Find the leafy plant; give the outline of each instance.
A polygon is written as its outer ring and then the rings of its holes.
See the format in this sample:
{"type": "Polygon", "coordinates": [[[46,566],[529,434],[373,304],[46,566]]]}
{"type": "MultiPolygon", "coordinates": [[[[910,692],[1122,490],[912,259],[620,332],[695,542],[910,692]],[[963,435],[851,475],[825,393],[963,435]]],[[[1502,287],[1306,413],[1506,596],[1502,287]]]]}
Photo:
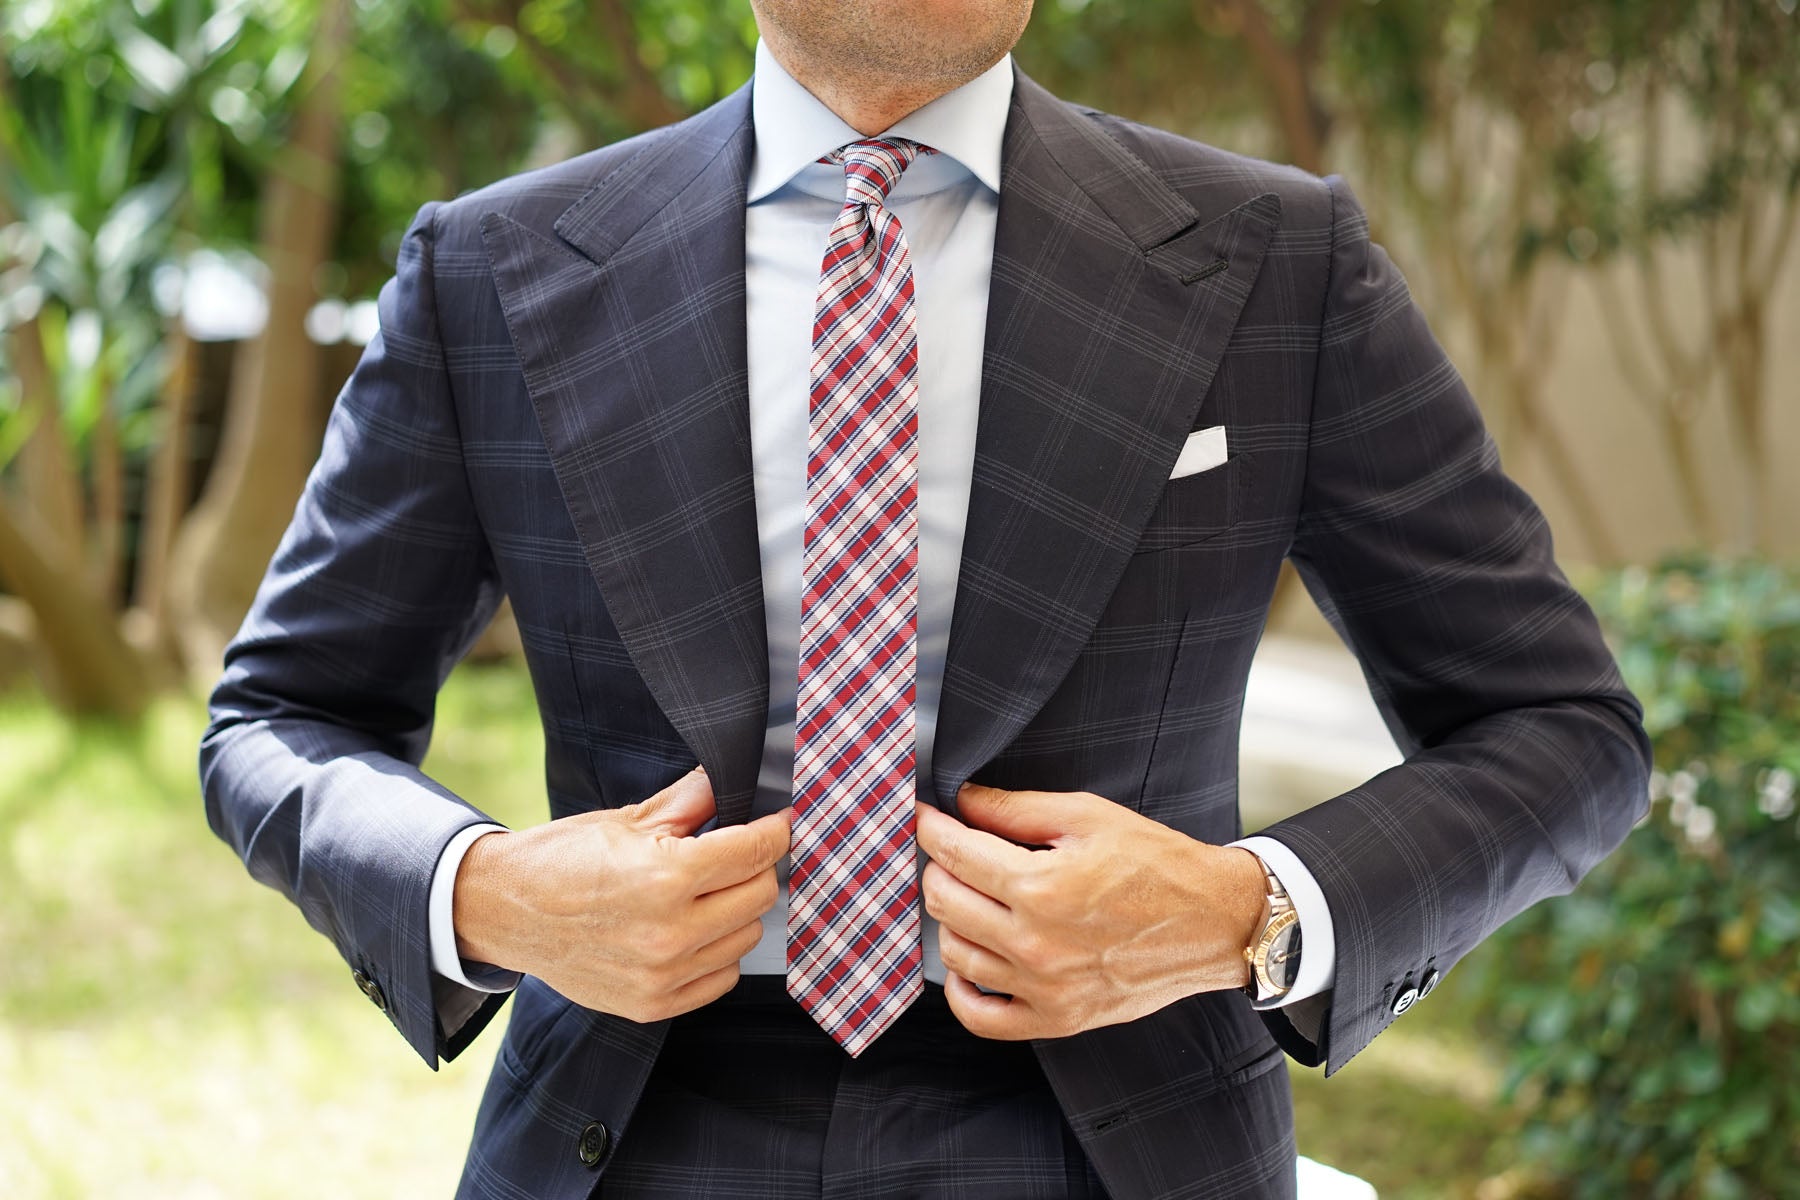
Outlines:
{"type": "Polygon", "coordinates": [[[1651,813],[1621,848],[1566,899],[1537,907],[1507,926],[1475,960],[1484,1019],[1513,1050],[1506,1094],[1522,1110],[1522,1150],[1553,1177],[1557,1193],[1578,1197],[1723,1198],[1793,1196],[1800,1156],[1800,834],[1796,790],[1800,769],[1800,575],[1772,564],[1683,558],[1649,571],[1634,567],[1608,577],[1594,592],[1595,605],[1615,640],[1626,677],[1643,702],[1656,754],[1651,813]]]}
{"type": "Polygon", "coordinates": [[[275,119],[295,105],[295,81],[306,61],[306,0],[72,0],[0,8],[0,577],[32,613],[40,672],[53,695],[73,710],[135,716],[170,658],[169,548],[189,496],[191,402],[186,335],[171,315],[184,255],[201,245],[243,242],[255,224],[258,174],[270,174],[293,134],[275,119]]]}

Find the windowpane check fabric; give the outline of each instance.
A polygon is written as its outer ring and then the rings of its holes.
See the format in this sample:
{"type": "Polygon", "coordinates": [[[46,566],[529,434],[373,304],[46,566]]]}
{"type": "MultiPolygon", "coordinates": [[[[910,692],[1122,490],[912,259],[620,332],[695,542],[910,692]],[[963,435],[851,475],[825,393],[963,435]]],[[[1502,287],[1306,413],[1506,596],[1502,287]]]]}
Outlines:
{"type": "Polygon", "coordinates": [[[914,837],[917,586],[917,347],[912,276],[904,232],[884,198],[924,147],[902,138],[855,142],[827,156],[845,168],[846,203],[830,232],[821,269],[811,368],[788,936],[788,992],[847,1052],[858,1056],[923,990],[920,907],[914,837]]]}

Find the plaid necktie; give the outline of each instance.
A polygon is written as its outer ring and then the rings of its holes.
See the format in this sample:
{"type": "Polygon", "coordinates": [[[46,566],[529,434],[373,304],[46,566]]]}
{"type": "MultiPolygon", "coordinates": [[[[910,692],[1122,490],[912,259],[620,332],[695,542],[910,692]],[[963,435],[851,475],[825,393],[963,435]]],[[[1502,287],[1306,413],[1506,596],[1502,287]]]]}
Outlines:
{"type": "Polygon", "coordinates": [[[787,990],[846,1051],[856,1057],[923,991],[920,909],[914,836],[914,723],[917,585],[916,347],[913,285],[907,241],[885,198],[911,161],[928,148],[899,138],[852,143],[819,161],[844,164],[847,203],[831,229],[821,271],[812,353],[788,931],[787,990]]]}

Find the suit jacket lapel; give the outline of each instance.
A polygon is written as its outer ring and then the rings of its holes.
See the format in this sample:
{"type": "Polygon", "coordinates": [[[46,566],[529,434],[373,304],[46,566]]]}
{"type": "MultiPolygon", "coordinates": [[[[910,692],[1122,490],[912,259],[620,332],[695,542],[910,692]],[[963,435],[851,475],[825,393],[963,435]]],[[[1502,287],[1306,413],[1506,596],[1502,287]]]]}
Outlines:
{"type": "Polygon", "coordinates": [[[954,790],[1007,745],[1043,706],[1091,635],[1195,420],[1279,217],[1279,197],[1266,193],[1225,212],[1201,213],[1087,116],[1061,103],[1020,74],[1007,124],[971,495],[937,731],[933,779],[939,805],[953,805],[954,790]]]}
{"type": "MultiPolygon", "coordinates": [[[[1019,74],[1007,127],[971,498],[938,727],[934,779],[940,803],[1017,735],[1048,699],[1093,630],[1199,410],[1279,216],[1279,199],[1268,193],[1222,213],[1201,213],[1100,128],[1019,74]]],[[[747,88],[687,122],[659,133],[559,215],[553,236],[496,211],[481,220],[495,281],[559,483],[608,609],[651,694],[712,776],[722,823],[748,818],[768,709],[767,657],[749,434],[744,305],[744,197],[753,140],[747,88]]]]}
{"type": "Polygon", "coordinates": [[[646,137],[643,147],[560,214],[552,236],[499,211],[484,214],[481,225],[501,303],[564,499],[611,618],[648,689],[711,776],[722,824],[747,820],[755,788],[767,711],[767,652],[749,434],[745,338],[744,203],[753,136],[746,88],[685,123],[646,137]]]}

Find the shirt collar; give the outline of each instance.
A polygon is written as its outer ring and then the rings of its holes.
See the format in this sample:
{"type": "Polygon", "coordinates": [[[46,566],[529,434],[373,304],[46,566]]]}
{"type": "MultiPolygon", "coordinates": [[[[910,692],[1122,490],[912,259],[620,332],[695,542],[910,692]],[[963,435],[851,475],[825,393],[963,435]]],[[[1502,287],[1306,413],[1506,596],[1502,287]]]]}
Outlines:
{"type": "MultiPolygon", "coordinates": [[[[755,152],[748,184],[747,202],[754,203],[782,187],[821,156],[848,143],[865,139],[794,79],[760,40],[756,50],[752,100],[755,152]]],[[[1002,140],[1014,83],[1010,53],[980,76],[907,115],[879,136],[909,137],[955,159],[989,189],[998,194],[1002,140]]]]}

